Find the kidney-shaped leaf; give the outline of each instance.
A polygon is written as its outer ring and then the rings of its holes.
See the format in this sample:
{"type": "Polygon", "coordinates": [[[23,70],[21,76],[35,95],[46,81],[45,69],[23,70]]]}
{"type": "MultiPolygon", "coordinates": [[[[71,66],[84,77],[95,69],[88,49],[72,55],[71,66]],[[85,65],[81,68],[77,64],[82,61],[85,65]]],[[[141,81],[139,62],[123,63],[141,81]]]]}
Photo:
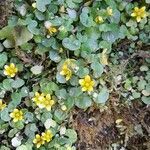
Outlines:
{"type": "Polygon", "coordinates": [[[37,0],[36,2],[37,8],[39,11],[44,12],[46,11],[46,5],[50,4],[51,2],[51,0],[37,0]]]}
{"type": "Polygon", "coordinates": [[[109,97],[109,93],[107,88],[103,87],[105,88],[102,88],[101,92],[99,93],[97,99],[94,100],[95,102],[101,104],[105,104],[109,97]]]}
{"type": "Polygon", "coordinates": [[[63,39],[62,43],[64,47],[72,51],[79,49],[81,45],[80,41],[77,40],[77,39],[70,37],[72,38],[67,38],[63,39]]]}

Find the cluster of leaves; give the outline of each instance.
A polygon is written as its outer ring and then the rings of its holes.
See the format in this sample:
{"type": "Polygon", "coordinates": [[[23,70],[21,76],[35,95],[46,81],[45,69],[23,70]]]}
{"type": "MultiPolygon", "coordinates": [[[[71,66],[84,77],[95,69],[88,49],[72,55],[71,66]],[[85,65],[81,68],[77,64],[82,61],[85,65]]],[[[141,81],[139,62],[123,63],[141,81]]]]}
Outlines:
{"type": "MultiPolygon", "coordinates": [[[[71,109],[76,106],[82,109],[86,109],[91,106],[99,107],[104,106],[109,97],[109,93],[113,89],[109,89],[105,76],[111,63],[108,63],[108,57],[112,50],[112,46],[121,40],[126,38],[132,41],[138,40],[146,44],[150,38],[149,30],[150,24],[150,20],[149,15],[142,19],[138,24],[131,14],[135,6],[141,6],[146,5],[146,10],[148,13],[148,0],[141,4],[118,0],[99,0],[95,1],[73,0],[36,0],[36,3],[26,2],[23,0],[16,0],[14,4],[16,15],[12,15],[9,20],[7,26],[0,31],[0,77],[1,81],[0,86],[0,97],[7,105],[0,113],[0,134],[3,134],[0,149],[10,150],[12,146],[17,147],[17,150],[23,150],[36,148],[32,141],[37,133],[40,133],[46,129],[50,129],[54,134],[52,141],[40,147],[41,150],[49,149],[53,150],[57,149],[62,150],[76,149],[73,145],[77,139],[77,135],[75,131],[67,126],[67,118],[69,118],[71,109]],[[45,94],[50,94],[55,102],[55,104],[50,111],[38,108],[32,100],[34,93],[38,91],[45,94]],[[71,79],[67,80],[64,75],[60,74],[63,64],[68,59],[73,59],[76,67],[72,69],[71,79]],[[91,92],[84,92],[78,81],[84,78],[88,74],[94,81],[94,90],[91,92]],[[4,73],[4,66],[14,62],[19,71],[14,78],[5,77],[4,73]],[[24,119],[15,123],[11,120],[10,113],[16,108],[21,109],[24,115],[24,119]],[[50,35],[45,25],[47,22],[57,30],[50,35]],[[99,23],[94,20],[98,16],[103,17],[103,22],[99,23]],[[112,15],[109,15],[107,11],[108,8],[112,10],[112,15]]],[[[138,90],[132,90],[132,96],[139,99],[143,93],[142,99],[146,104],[150,103],[149,98],[150,86],[149,82],[150,78],[149,68],[141,67],[145,74],[145,80],[134,77],[125,81],[125,89],[129,89],[138,86],[138,90]]]]}
{"type": "Polygon", "coordinates": [[[128,97],[128,100],[140,99],[146,104],[150,104],[150,72],[147,66],[144,65],[140,67],[140,71],[143,73],[139,76],[133,76],[129,78],[126,79],[124,85],[125,92],[121,94],[125,97],[128,97]]]}

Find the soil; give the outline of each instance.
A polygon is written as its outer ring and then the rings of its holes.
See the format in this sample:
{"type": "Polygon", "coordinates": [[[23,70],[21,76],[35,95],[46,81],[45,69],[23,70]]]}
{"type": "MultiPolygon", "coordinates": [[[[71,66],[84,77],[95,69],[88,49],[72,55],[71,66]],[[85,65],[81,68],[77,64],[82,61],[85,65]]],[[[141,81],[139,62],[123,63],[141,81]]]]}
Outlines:
{"type": "Polygon", "coordinates": [[[0,0],[0,28],[4,27],[7,23],[8,13],[9,13],[7,7],[8,9],[8,4],[7,0],[0,0]]]}
{"type": "Polygon", "coordinates": [[[77,149],[80,150],[105,150],[114,149],[112,147],[111,149],[111,144],[116,143],[118,144],[118,148],[113,150],[121,150],[119,149],[123,148],[124,146],[125,150],[150,150],[150,142],[149,144],[150,139],[148,136],[150,133],[150,107],[147,107],[142,104],[138,102],[132,103],[134,104],[129,107],[125,106],[115,105],[117,101],[115,97],[112,97],[109,102],[107,111],[101,112],[95,108],[91,108],[85,112],[82,110],[76,109],[73,116],[74,120],[73,121],[73,126],[76,131],[77,131],[78,135],[77,149]],[[121,119],[123,120],[120,125],[122,126],[122,130],[116,126],[116,123],[115,123],[117,119],[121,119]],[[139,126],[142,132],[140,135],[140,130],[139,132],[135,130],[135,126],[139,126]]]}

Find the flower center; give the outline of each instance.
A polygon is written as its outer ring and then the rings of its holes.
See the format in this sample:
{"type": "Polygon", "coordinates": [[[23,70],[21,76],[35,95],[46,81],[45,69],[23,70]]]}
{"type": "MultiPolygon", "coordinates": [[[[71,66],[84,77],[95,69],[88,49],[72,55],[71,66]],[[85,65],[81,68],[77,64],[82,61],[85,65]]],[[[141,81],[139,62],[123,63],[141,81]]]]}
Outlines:
{"type": "Polygon", "coordinates": [[[86,87],[90,87],[88,86],[91,84],[87,83],[85,85],[86,87]]]}

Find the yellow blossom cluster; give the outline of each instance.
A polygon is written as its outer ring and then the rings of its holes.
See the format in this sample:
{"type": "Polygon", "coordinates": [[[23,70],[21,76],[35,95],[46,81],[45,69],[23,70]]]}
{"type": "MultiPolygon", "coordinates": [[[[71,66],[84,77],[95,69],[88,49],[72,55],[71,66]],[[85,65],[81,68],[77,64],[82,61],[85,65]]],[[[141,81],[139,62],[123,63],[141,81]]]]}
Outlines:
{"type": "Polygon", "coordinates": [[[0,100],[0,111],[2,111],[6,106],[5,102],[4,104],[1,98],[0,100]]]}
{"type": "Polygon", "coordinates": [[[84,78],[79,80],[79,84],[81,85],[82,89],[82,91],[89,91],[87,92],[93,91],[94,83],[95,85],[94,79],[93,81],[89,75],[86,75],[84,78]]]}
{"type": "Polygon", "coordinates": [[[51,24],[51,22],[47,21],[46,21],[44,25],[45,25],[45,27],[47,30],[49,35],[52,35],[58,31],[56,27],[51,24]]]}
{"type": "Polygon", "coordinates": [[[133,17],[135,17],[137,22],[140,22],[143,17],[144,19],[147,15],[146,10],[145,12],[146,8],[145,6],[141,7],[142,8],[135,7],[132,14],[130,15],[133,17]]]}
{"type": "Polygon", "coordinates": [[[108,7],[107,6],[107,10],[106,10],[108,15],[110,16],[114,15],[113,14],[112,8],[108,7]]]}
{"type": "Polygon", "coordinates": [[[99,24],[104,22],[103,18],[101,16],[97,16],[95,19],[95,22],[99,24]]]}
{"type": "Polygon", "coordinates": [[[23,120],[23,112],[20,110],[16,109],[15,108],[11,114],[10,112],[10,117],[13,118],[13,121],[16,122],[23,120]]]}
{"type": "MultiPolygon", "coordinates": [[[[95,22],[98,24],[105,22],[104,21],[103,17],[102,16],[98,16],[95,18],[95,22]]],[[[112,16],[113,15],[113,11],[112,8],[108,7],[107,6],[106,12],[107,16],[112,16]]]]}
{"type": "Polygon", "coordinates": [[[51,108],[54,104],[54,99],[53,101],[50,95],[51,94],[46,94],[46,95],[43,93],[40,94],[39,92],[35,92],[35,95],[32,99],[38,107],[42,109],[42,108],[46,108],[49,112],[51,109],[51,108]]]}
{"type": "Polygon", "coordinates": [[[42,147],[40,146],[45,144],[45,142],[50,142],[52,139],[53,135],[51,131],[50,130],[46,130],[44,133],[43,131],[41,135],[37,134],[36,135],[33,141],[34,144],[36,144],[36,147],[38,148],[42,147]]]}
{"type": "Polygon", "coordinates": [[[11,77],[14,77],[18,71],[18,68],[14,65],[16,64],[12,63],[9,65],[5,65],[4,68],[4,74],[11,77]]]}
{"type": "Polygon", "coordinates": [[[57,32],[57,28],[53,26],[50,26],[48,29],[49,34],[52,35],[57,32]]]}
{"type": "Polygon", "coordinates": [[[74,71],[72,71],[75,67],[76,66],[74,62],[76,60],[72,59],[68,59],[63,63],[60,74],[64,76],[65,76],[67,82],[72,76],[72,72],[74,71]]]}

